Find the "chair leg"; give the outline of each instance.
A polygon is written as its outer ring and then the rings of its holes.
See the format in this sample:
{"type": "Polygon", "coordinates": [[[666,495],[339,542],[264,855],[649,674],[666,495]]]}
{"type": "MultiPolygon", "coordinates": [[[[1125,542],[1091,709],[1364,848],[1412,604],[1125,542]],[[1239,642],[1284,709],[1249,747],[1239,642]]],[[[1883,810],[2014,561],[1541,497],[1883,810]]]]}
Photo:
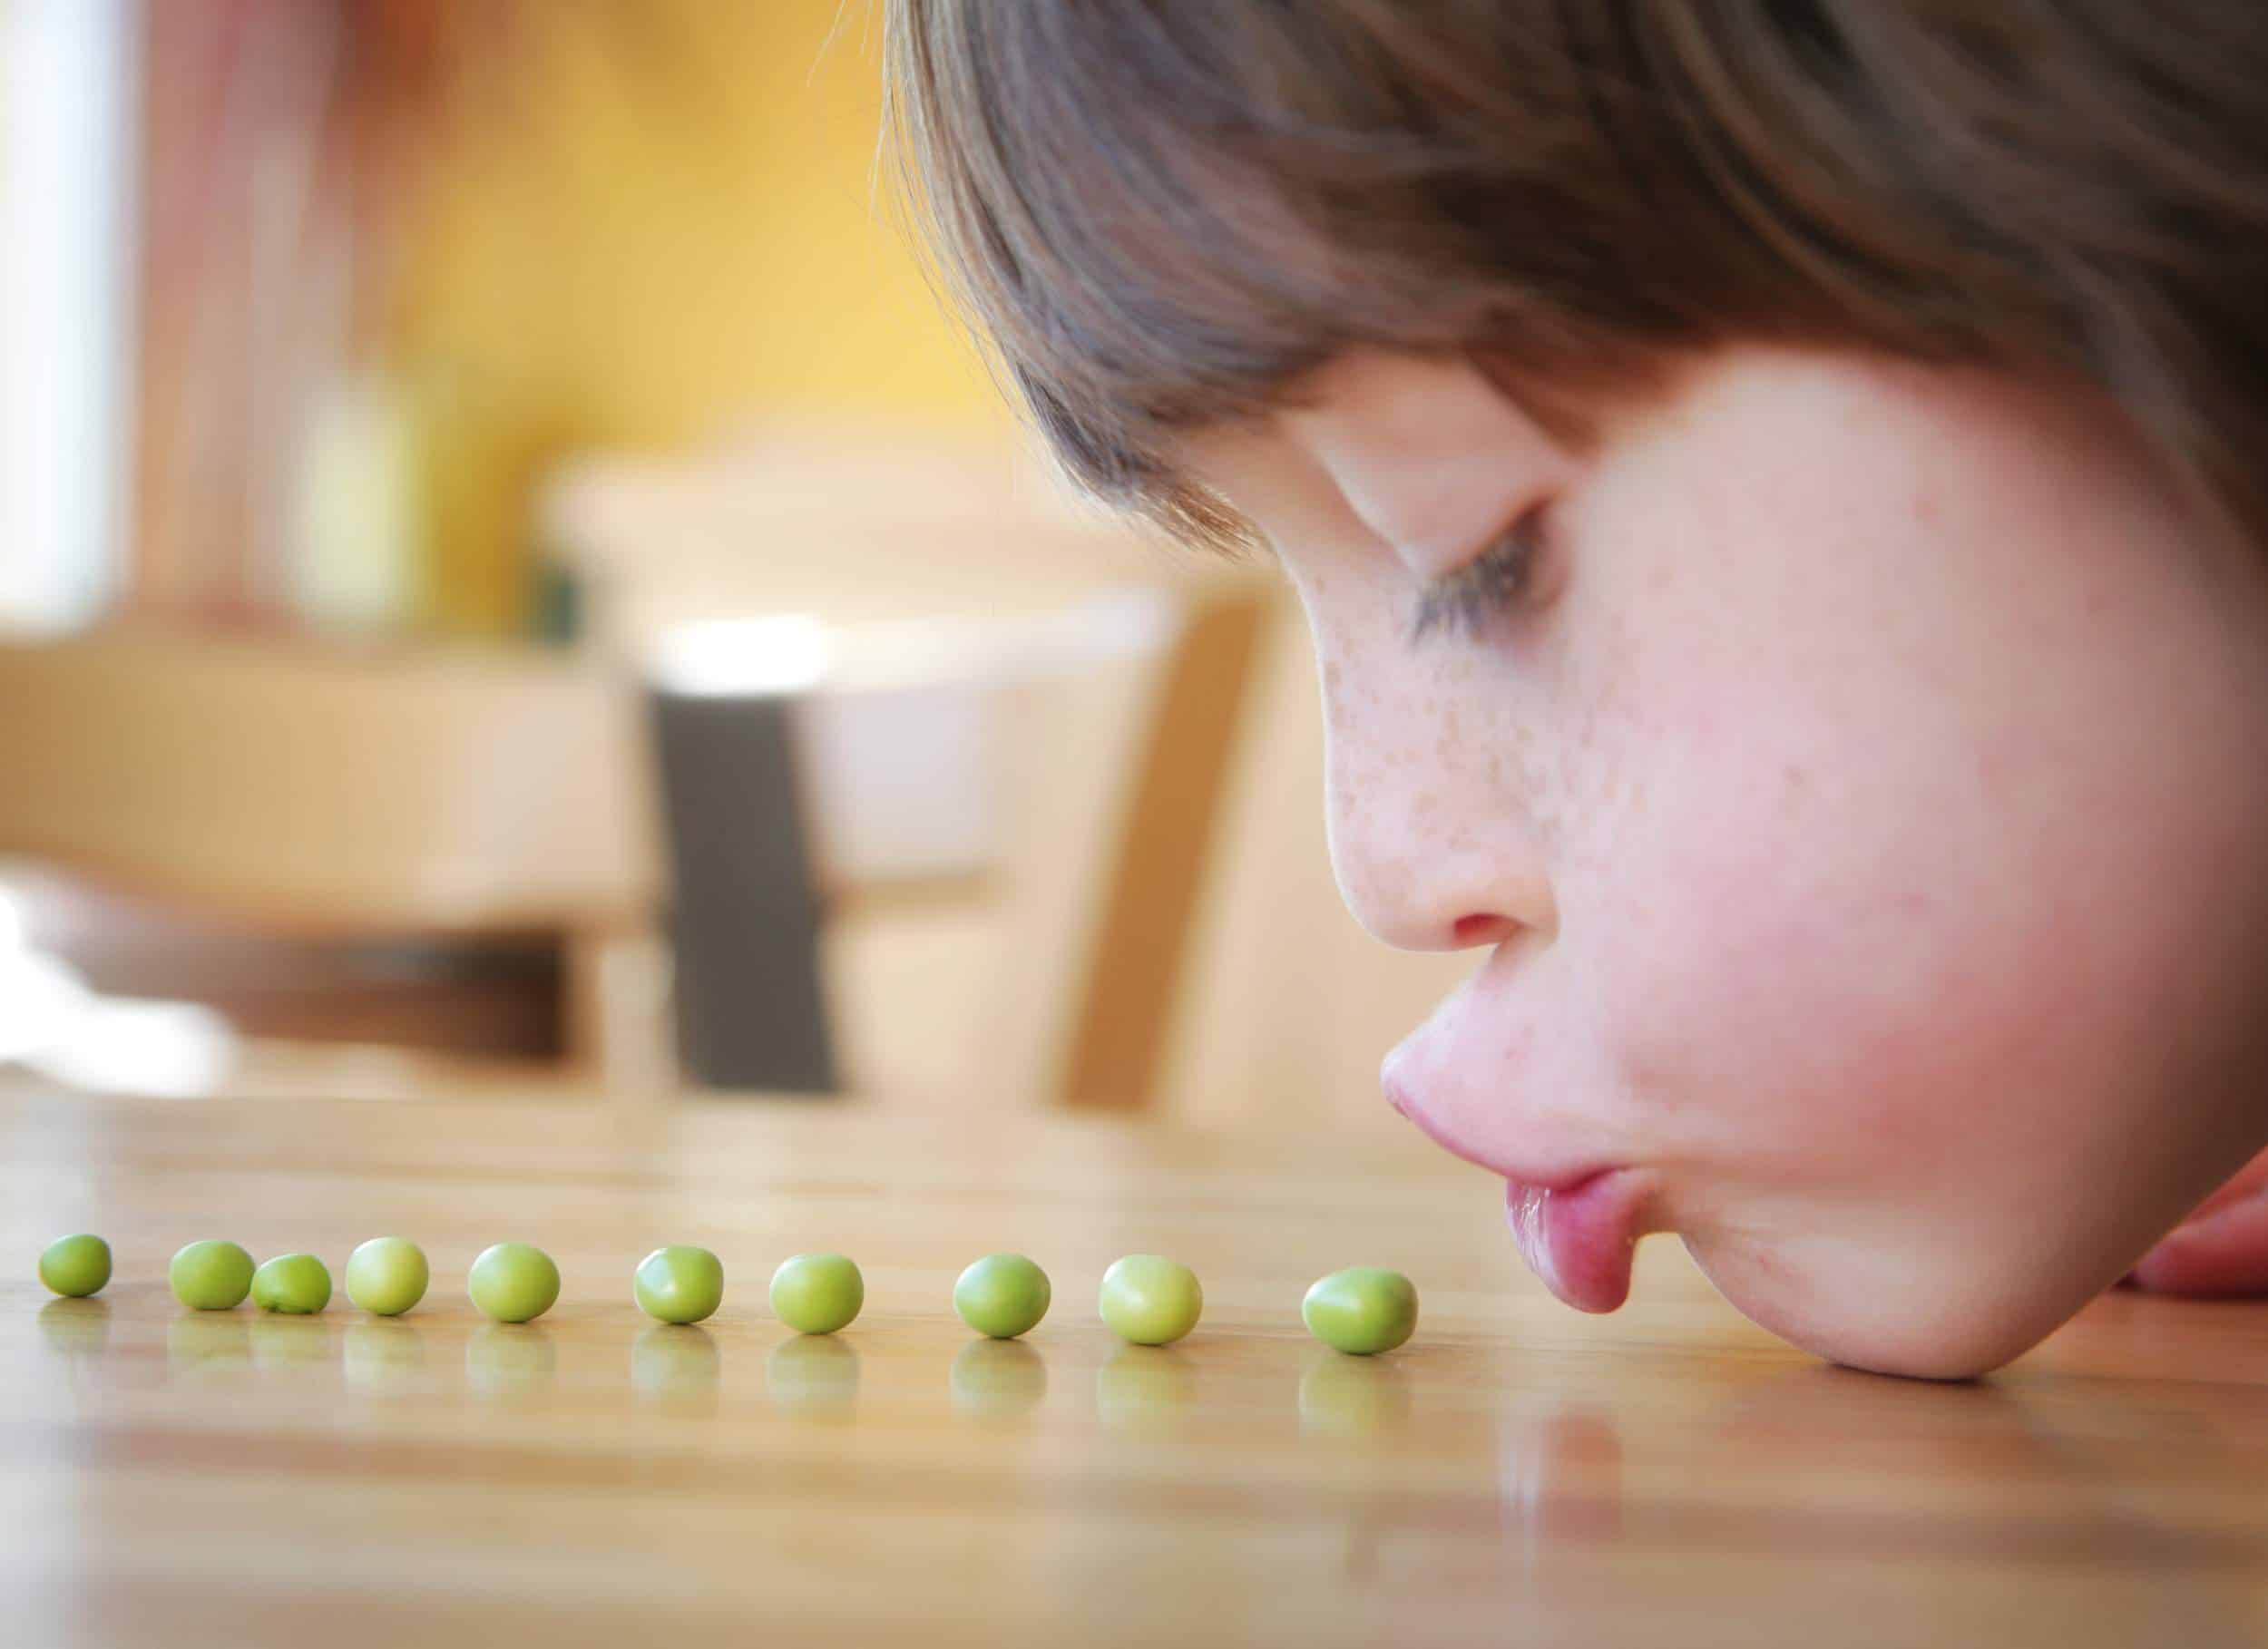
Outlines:
{"type": "Polygon", "coordinates": [[[1166,675],[1111,872],[1105,908],[1090,949],[1084,995],[1056,1099],[1084,1109],[1139,1111],[1152,1107],[1173,1008],[1248,692],[1268,610],[1261,594],[1239,590],[1201,605],[1194,614],[1166,675]]]}
{"type": "Polygon", "coordinates": [[[565,1024],[569,1061],[579,1074],[602,1087],[610,1102],[627,1107],[645,1106],[667,1099],[680,1086],[671,1016],[671,957],[665,937],[653,931],[573,932],[566,940],[565,1024]]]}

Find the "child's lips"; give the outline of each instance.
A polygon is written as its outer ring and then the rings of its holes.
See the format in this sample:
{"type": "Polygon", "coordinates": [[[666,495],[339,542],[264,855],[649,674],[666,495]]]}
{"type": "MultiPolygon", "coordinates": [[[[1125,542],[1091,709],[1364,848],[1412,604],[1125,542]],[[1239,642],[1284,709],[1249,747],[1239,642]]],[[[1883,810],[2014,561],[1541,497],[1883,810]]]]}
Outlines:
{"type": "Polygon", "coordinates": [[[1457,1047],[1471,995],[1461,991],[1387,1059],[1381,1083],[1391,1105],[1445,1150],[1506,1177],[1508,1221],[1524,1260],[1559,1299],[1574,1309],[1601,1313],[1618,1310],[1628,1295],[1636,1243],[1650,1213],[1651,1176],[1630,1166],[1601,1161],[1597,1154],[1552,1148],[1544,1117],[1533,1117],[1525,1127],[1512,1114],[1514,1096],[1493,1092],[1485,1138],[1472,1135],[1469,1105],[1442,1102],[1461,1088],[1453,1073],[1461,1062],[1457,1047]],[[1519,1141],[1518,1159],[1499,1142],[1519,1141]]]}
{"type": "Polygon", "coordinates": [[[1571,1188],[1612,1165],[1595,1153],[1551,1149],[1543,1118],[1521,1117],[1517,1097],[1499,1084],[1490,1083],[1480,1105],[1469,1082],[1456,1075],[1461,1066],[1492,1063],[1461,1058],[1454,1046],[1456,1010],[1464,1006],[1461,993],[1388,1056],[1381,1071],[1381,1088],[1389,1105],[1449,1153],[1517,1183],[1540,1187],[1571,1188]],[[1517,1155],[1501,1147],[1502,1139],[1520,1142],[1517,1155]],[[1476,1129],[1476,1112],[1486,1126],[1476,1129]]]}
{"type": "MultiPolygon", "coordinates": [[[[1608,1167],[1530,1180],[1507,1177],[1507,1213],[1514,1241],[1530,1267],[1565,1304],[1588,1312],[1610,1312],[1621,1307],[1628,1294],[1644,1188],[1642,1176],[1628,1169],[1608,1167]]],[[[1506,1168],[1462,1145],[1450,1131],[1437,1125],[1404,1088],[1391,1080],[1385,1085],[1391,1104],[1429,1137],[1456,1155],[1500,1174],[1506,1168]]]]}
{"type": "Polygon", "coordinates": [[[1607,1169],[1569,1186],[1556,1189],[1510,1180],[1507,1187],[1507,1215],[1515,1243],[1529,1266],[1562,1303],[1585,1312],[1609,1313],[1624,1304],[1629,1293],[1643,1187],[1640,1176],[1628,1169],[1607,1169]]]}

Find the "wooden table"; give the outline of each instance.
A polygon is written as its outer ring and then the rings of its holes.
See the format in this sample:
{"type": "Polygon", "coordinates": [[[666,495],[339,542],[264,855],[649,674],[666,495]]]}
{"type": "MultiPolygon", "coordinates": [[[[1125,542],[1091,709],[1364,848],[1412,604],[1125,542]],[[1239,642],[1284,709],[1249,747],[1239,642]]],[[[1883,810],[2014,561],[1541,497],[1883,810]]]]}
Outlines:
{"type": "Polygon", "coordinates": [[[1634,1303],[1608,1319],[1563,1310],[1518,1267],[1490,1180],[1417,1142],[1205,1137],[1110,1121],[1053,1121],[960,1135],[849,1107],[697,1105],[644,1120],[561,1101],[109,1103],[32,1091],[0,1100],[9,1282],[0,1287],[9,1643],[681,1644],[730,1643],[2224,1644],[2268,1636],[2268,1304],[2195,1304],[2115,1293],[2003,1374],[1969,1386],[1904,1382],[1823,1367],[1741,1322],[1666,1238],[1644,1245],[1634,1303]],[[436,1285],[412,1316],[375,1321],[344,1301],[313,1320],[178,1312],[161,1278],[179,1243],[227,1234],[261,1254],[313,1249],[338,1271],[355,1241],[388,1231],[425,1244],[436,1285]],[[1405,1269],[1424,1299],[1420,1337],[1379,1360],[1342,1358],[1303,1335],[1296,1305],[1313,1276],[1351,1262],[1405,1269]],[[1185,1256],[1205,1278],[1208,1315],[1179,1348],[1121,1349],[1093,1317],[1097,1276],[1116,1254],[1148,1249],[1185,1256]],[[1051,1269],[1056,1309],[1023,1342],[975,1341],[949,1314],[951,1279],[976,1254],[1012,1246],[1051,1269]],[[839,1338],[791,1338],[769,1316],[762,1286],[779,1257],[816,1247],[852,1252],[868,1276],[868,1312],[839,1338]],[[634,1262],[665,1240],[715,1247],[732,1281],[723,1312],[699,1329],[650,1324],[629,1300],[634,1262]],[[565,1273],[559,1307],[532,1326],[483,1323],[461,1291],[472,1254],[506,1236],[547,1246],[565,1273]],[[82,1227],[111,1237],[119,1269],[99,1299],[50,1302],[31,1276],[39,1244],[82,1227]]]}

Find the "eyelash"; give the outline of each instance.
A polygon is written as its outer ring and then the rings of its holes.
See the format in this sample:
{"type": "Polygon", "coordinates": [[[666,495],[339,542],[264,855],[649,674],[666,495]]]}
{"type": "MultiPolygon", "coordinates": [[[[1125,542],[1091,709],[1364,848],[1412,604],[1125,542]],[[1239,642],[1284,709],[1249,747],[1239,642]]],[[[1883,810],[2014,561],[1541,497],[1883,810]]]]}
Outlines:
{"type": "Polygon", "coordinates": [[[1528,594],[1542,544],[1545,506],[1531,506],[1484,549],[1459,568],[1431,582],[1421,595],[1409,625],[1409,640],[1414,645],[1437,629],[1448,629],[1468,639],[1477,637],[1488,622],[1514,610],[1528,594]]]}

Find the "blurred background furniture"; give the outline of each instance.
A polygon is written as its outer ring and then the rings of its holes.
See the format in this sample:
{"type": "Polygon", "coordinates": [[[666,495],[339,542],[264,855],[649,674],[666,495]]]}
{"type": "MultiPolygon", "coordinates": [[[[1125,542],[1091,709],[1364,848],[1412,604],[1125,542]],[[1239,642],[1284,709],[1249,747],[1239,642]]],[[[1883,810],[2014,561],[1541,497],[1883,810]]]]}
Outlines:
{"type": "Polygon", "coordinates": [[[649,785],[635,781],[644,766],[639,701],[618,682],[567,661],[516,649],[435,647],[349,649],[130,629],[0,647],[0,852],[41,861],[237,931],[292,939],[396,944],[552,935],[564,942],[566,1052],[576,1063],[625,1083],[658,1081],[654,918],[662,890],[649,785]]]}
{"type": "MultiPolygon", "coordinates": [[[[1025,449],[982,361],[940,307],[873,171],[881,94],[873,32],[832,0],[600,0],[568,7],[536,0],[0,0],[10,94],[0,102],[0,316],[27,365],[0,421],[11,531],[0,536],[0,624],[36,636],[118,621],[281,658],[460,678],[455,644],[485,643],[496,669],[556,665],[630,697],[641,738],[648,667],[663,637],[695,623],[798,616],[836,632],[875,624],[1051,626],[1125,592],[1160,595],[1175,616],[1153,651],[1098,658],[1075,688],[985,690],[977,646],[923,713],[865,693],[848,762],[891,799],[856,817],[943,825],[942,755],[997,747],[969,727],[1028,727],[962,771],[989,774],[993,835],[950,873],[868,875],[807,813],[804,874],[840,1078],[925,1105],[980,1104],[1012,1090],[1223,1119],[1393,1127],[1374,1096],[1376,1058],[1470,962],[1388,954],[1339,907],[1321,825],[1322,726],[1297,610],[1266,574],[1164,549],[1070,503],[1025,449]],[[927,714],[953,722],[961,742],[886,731],[927,714]],[[1012,1042],[1025,1086],[982,1078],[1012,1042]]],[[[144,883],[61,879],[50,865],[0,866],[0,893],[103,994],[205,1001],[244,1033],[501,1059],[533,1083],[572,1068],[674,1069],[666,1044],[668,958],[649,902],[628,930],[555,909],[532,932],[429,926],[422,910],[355,926],[315,908],[249,921],[232,899],[151,899],[144,883]]],[[[739,863],[790,889],[790,864],[767,855],[739,863]]]]}
{"type": "MultiPolygon", "coordinates": [[[[791,857],[823,921],[816,984],[840,1032],[846,1082],[934,1104],[1050,1100],[1138,1106],[1150,1095],[1227,740],[1213,696],[1236,697],[1256,606],[1223,600],[1204,607],[1154,590],[1104,595],[1058,613],[828,626],[799,617],[666,630],[639,672],[524,649],[434,647],[355,650],[130,630],[0,647],[0,848],[248,932],[376,944],[550,937],[562,946],[564,1048],[571,1062],[629,1094],[665,1090],[685,1075],[670,1028],[669,873],[657,822],[697,807],[753,862],[791,857]],[[794,754],[792,813],[715,814],[732,800],[694,773],[659,787],[651,737],[692,703],[730,708],[742,698],[779,707],[794,754]]],[[[754,1016],[781,990],[776,933],[751,932],[757,966],[727,971],[715,989],[754,1016]]],[[[683,884],[677,902],[698,911],[717,890],[683,884]]]]}
{"type": "Polygon", "coordinates": [[[732,678],[735,615],[816,614],[841,640],[829,687],[810,707],[815,875],[826,912],[824,965],[853,1087],[887,1091],[943,1086],[967,1103],[1021,1090],[1086,1105],[1141,1106],[1154,1098],[1271,590],[1261,571],[1173,551],[1068,498],[1053,477],[997,447],[967,441],[859,438],[823,427],[764,430],[712,452],[670,461],[597,459],[562,472],[543,503],[546,538],[580,593],[582,647],[626,668],[650,668],[687,638],[709,637],[710,665],[732,678]]]}

